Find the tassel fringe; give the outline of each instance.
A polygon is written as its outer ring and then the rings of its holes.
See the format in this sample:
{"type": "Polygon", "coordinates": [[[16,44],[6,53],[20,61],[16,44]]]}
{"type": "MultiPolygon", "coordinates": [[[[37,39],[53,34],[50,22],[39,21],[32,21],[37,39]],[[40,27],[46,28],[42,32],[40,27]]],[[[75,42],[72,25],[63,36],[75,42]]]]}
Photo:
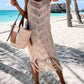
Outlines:
{"type": "Polygon", "coordinates": [[[55,70],[56,71],[57,70],[61,72],[62,70],[62,68],[60,64],[58,59],[51,57],[47,58],[48,59],[41,61],[43,60],[37,60],[36,58],[35,62],[31,62],[32,67],[34,72],[46,71],[46,68],[48,70],[55,70]],[[48,68],[49,68],[50,69],[48,69],[48,68]]]}

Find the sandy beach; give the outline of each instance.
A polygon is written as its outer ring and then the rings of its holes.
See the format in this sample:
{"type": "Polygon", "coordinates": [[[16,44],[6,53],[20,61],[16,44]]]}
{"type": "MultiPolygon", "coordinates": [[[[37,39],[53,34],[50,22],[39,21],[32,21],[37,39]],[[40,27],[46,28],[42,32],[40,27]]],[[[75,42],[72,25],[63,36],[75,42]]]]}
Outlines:
{"type": "MultiPolygon", "coordinates": [[[[56,50],[56,54],[58,57],[61,63],[63,69],[63,73],[66,83],[67,84],[84,84],[84,24],[80,24],[78,24],[77,19],[76,20],[74,16],[72,21],[73,23],[73,27],[67,27],[66,15],[61,17],[52,17],[51,20],[51,30],[54,42],[54,45],[56,50]]],[[[30,65],[29,52],[28,53],[27,49],[21,50],[23,49],[17,49],[11,46],[9,42],[6,42],[6,40],[9,34],[10,26],[13,22],[3,22],[5,23],[0,23],[0,84],[34,84],[34,82],[31,71],[30,65]],[[6,31],[8,32],[5,32],[6,31]]],[[[50,71],[52,72],[40,72],[39,78],[40,84],[60,84],[59,78],[58,77],[55,71],[50,71]]],[[[84,19],[83,20],[82,18],[83,22],[84,23],[84,19]]]]}

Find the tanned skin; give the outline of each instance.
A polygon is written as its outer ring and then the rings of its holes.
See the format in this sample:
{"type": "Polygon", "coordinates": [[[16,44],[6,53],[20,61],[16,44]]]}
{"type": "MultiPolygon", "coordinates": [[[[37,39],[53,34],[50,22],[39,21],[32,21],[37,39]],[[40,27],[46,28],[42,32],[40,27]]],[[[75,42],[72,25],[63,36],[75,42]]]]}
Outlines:
{"type": "MultiPolygon", "coordinates": [[[[22,16],[23,16],[24,12],[20,6],[19,5],[17,1],[18,0],[10,0],[11,4],[16,7],[22,16]]],[[[33,71],[32,64],[31,66],[32,74],[35,81],[35,84],[39,84],[39,77],[38,79],[39,72],[36,71],[36,72],[33,71]]],[[[62,72],[60,72],[57,70],[56,72],[58,75],[60,79],[61,84],[66,84],[64,80],[62,72]]],[[[25,5],[24,9],[27,13],[27,9],[28,0],[25,0],[25,5]]],[[[43,1],[41,0],[34,0],[38,2],[43,1]]],[[[26,12],[25,15],[26,20],[27,18],[27,14],[26,12]]],[[[52,0],[56,2],[57,1],[59,0],[52,0]]],[[[54,66],[53,62],[52,65],[54,66]]],[[[50,1],[51,3],[51,0],[50,1]]]]}

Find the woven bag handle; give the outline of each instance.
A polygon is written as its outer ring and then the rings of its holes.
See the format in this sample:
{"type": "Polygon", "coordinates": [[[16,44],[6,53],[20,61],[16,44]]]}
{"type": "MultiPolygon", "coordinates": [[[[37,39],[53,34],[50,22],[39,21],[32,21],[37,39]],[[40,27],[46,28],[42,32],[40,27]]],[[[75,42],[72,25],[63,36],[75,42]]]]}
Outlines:
{"type": "Polygon", "coordinates": [[[21,24],[23,28],[24,23],[24,21],[25,13],[26,13],[25,11],[20,21],[19,26],[18,32],[19,32],[21,27],[20,28],[21,24]]]}
{"type": "Polygon", "coordinates": [[[8,41],[13,31],[14,27],[15,26],[18,19],[20,15],[20,13],[19,13],[14,23],[13,24],[12,29],[11,27],[11,31],[7,39],[7,41],[8,41]]]}

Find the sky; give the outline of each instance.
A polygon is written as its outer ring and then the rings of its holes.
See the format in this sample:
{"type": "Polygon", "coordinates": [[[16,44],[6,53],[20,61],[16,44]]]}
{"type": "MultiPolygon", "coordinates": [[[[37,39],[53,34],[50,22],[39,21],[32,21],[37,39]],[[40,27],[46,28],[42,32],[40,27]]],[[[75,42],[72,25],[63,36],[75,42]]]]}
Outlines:
{"type": "MultiPolygon", "coordinates": [[[[0,0],[0,10],[18,10],[10,4],[10,0],[0,0]]],[[[79,9],[84,9],[84,0],[77,0],[79,9]]],[[[24,7],[24,0],[17,0],[19,4],[23,9],[24,7]]],[[[56,3],[64,3],[66,1],[64,0],[59,0],[58,2],[54,2],[56,3]]],[[[73,0],[72,1],[72,7],[74,8],[73,0]]],[[[54,3],[52,0],[51,4],[53,4],[54,3]]]]}

